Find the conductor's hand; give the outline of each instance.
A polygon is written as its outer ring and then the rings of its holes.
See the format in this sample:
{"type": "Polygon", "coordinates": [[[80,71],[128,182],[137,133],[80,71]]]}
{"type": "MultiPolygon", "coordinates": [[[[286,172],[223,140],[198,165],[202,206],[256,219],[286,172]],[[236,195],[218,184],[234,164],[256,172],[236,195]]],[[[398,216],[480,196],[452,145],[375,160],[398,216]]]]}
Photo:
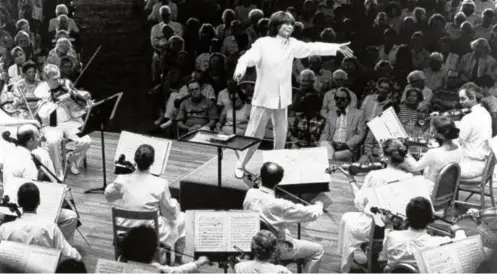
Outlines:
{"type": "Polygon", "coordinates": [[[354,56],[353,52],[351,48],[349,48],[350,42],[346,42],[348,43],[339,44],[339,51],[346,57],[352,57],[354,56]]]}

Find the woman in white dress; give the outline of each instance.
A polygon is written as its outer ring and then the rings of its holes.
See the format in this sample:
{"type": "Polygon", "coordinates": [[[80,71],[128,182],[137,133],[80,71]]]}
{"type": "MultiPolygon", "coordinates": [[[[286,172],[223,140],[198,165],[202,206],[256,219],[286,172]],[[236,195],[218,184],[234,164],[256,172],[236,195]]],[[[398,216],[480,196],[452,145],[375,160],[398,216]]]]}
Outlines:
{"type": "MultiPolygon", "coordinates": [[[[382,144],[382,149],[388,160],[386,168],[369,172],[366,176],[361,189],[357,187],[355,182],[350,182],[353,190],[355,207],[361,212],[347,212],[342,216],[341,221],[339,234],[338,253],[341,254],[341,262],[340,271],[343,273],[349,273],[353,259],[353,253],[360,249],[362,243],[368,242],[371,229],[372,229],[372,220],[373,214],[369,211],[371,207],[369,197],[373,194],[372,188],[407,179],[412,178],[413,175],[401,169],[400,166],[404,161],[407,153],[407,149],[400,140],[394,139],[389,139],[382,144]]],[[[376,226],[385,226],[380,219],[375,219],[376,226]]]]}
{"type": "MultiPolygon", "coordinates": [[[[105,196],[108,202],[112,202],[117,206],[124,209],[136,211],[158,211],[159,233],[159,239],[162,244],[173,247],[176,252],[183,253],[185,248],[185,217],[184,213],[180,211],[180,206],[176,199],[171,198],[168,181],[150,174],[149,170],[154,161],[154,148],[146,143],[138,147],[135,154],[134,160],[138,169],[131,174],[119,175],[113,183],[107,186],[105,190],[105,196]]],[[[134,220],[118,219],[118,224],[127,227],[135,227],[147,223],[141,220],[134,220]]],[[[181,264],[182,255],[176,255],[175,262],[181,264]]],[[[149,225],[154,225],[151,221],[149,225]]]]}
{"type": "Polygon", "coordinates": [[[404,167],[413,172],[424,170],[424,177],[434,183],[437,179],[440,172],[446,165],[453,163],[459,163],[462,157],[462,152],[458,145],[453,142],[453,140],[459,137],[460,130],[457,128],[454,122],[451,118],[443,116],[438,116],[433,118],[431,124],[432,128],[432,132],[435,132],[435,137],[440,146],[436,148],[429,149],[419,161],[415,160],[412,155],[408,154],[405,160],[404,167]]]}

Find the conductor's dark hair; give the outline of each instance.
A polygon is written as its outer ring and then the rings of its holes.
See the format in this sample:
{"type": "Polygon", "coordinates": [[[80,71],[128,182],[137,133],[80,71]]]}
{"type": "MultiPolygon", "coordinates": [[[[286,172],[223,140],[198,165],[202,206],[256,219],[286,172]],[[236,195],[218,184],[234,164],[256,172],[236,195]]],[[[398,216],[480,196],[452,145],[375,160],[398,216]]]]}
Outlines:
{"type": "Polygon", "coordinates": [[[268,32],[269,36],[274,37],[276,37],[279,31],[280,27],[284,24],[290,24],[294,26],[295,24],[295,20],[293,16],[288,12],[281,11],[277,11],[271,15],[269,25],[268,32]]]}
{"type": "Polygon", "coordinates": [[[22,208],[24,212],[28,211],[32,211],[36,210],[40,203],[40,193],[38,188],[35,184],[31,182],[27,182],[22,185],[21,186],[18,191],[17,194],[18,205],[22,208]]]}
{"type": "Polygon", "coordinates": [[[271,162],[268,162],[264,163],[260,171],[260,173],[262,184],[265,187],[273,189],[274,187],[280,183],[284,175],[284,169],[279,165],[275,163],[271,162]]]}
{"type": "Polygon", "coordinates": [[[22,67],[22,72],[25,73],[31,68],[35,68],[35,70],[37,69],[37,65],[33,62],[32,61],[28,61],[24,63],[22,67]]]}
{"type": "Polygon", "coordinates": [[[158,243],[158,239],[157,234],[154,228],[144,225],[140,225],[142,226],[134,227],[129,230],[124,239],[122,245],[121,253],[122,257],[125,261],[133,261],[147,264],[151,263],[155,255],[157,248],[158,243]]]}
{"type": "Polygon", "coordinates": [[[87,273],[87,270],[85,265],[83,261],[78,261],[74,259],[71,258],[63,261],[59,263],[56,269],[55,273],[87,273]]]}
{"type": "Polygon", "coordinates": [[[434,217],[431,204],[429,200],[423,197],[415,197],[410,200],[406,207],[406,213],[408,224],[410,227],[417,230],[424,229],[432,222],[434,217]]]}
{"type": "Polygon", "coordinates": [[[277,244],[277,239],[275,235],[271,232],[267,230],[260,230],[252,239],[251,246],[251,250],[257,260],[264,262],[270,260],[274,254],[276,250],[277,244]]]}
{"type": "Polygon", "coordinates": [[[142,144],[136,149],[134,160],[137,165],[138,170],[143,171],[148,170],[153,163],[154,162],[155,152],[153,147],[147,144],[142,144]]]}

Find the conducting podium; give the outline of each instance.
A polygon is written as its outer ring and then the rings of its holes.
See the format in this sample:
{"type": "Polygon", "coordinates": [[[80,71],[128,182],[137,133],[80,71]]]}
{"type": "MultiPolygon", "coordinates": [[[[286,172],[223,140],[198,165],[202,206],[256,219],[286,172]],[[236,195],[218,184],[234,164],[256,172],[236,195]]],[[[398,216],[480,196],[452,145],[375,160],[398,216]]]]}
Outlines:
{"type": "MultiPolygon", "coordinates": [[[[217,152],[218,162],[217,166],[218,172],[217,176],[218,188],[218,195],[222,194],[221,193],[222,183],[222,169],[223,149],[229,149],[233,150],[240,151],[244,150],[252,146],[259,144],[262,140],[257,138],[245,136],[237,135],[227,135],[216,132],[205,130],[198,130],[186,134],[180,137],[179,136],[179,141],[187,142],[209,146],[217,148],[217,152]]],[[[223,197],[219,197],[218,201],[223,197]]]]}

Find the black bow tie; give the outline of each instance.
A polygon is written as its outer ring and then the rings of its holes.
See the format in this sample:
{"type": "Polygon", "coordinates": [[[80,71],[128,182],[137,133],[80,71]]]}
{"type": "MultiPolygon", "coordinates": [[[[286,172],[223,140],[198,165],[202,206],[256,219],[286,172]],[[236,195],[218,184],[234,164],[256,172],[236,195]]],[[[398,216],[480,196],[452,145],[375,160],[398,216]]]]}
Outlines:
{"type": "Polygon", "coordinates": [[[337,116],[340,117],[342,115],[346,115],[346,113],[345,109],[343,110],[337,109],[336,112],[337,112],[337,116]]]}

